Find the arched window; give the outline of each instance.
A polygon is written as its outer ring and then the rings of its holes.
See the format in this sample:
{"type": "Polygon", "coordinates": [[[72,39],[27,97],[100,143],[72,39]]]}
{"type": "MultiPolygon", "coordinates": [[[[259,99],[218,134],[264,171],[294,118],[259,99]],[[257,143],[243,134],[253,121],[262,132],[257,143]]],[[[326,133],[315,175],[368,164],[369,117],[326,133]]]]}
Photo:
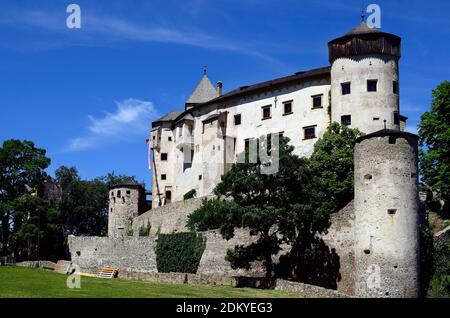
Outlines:
{"type": "Polygon", "coordinates": [[[121,198],[121,190],[118,190],[117,193],[117,197],[120,198],[121,198]]]}

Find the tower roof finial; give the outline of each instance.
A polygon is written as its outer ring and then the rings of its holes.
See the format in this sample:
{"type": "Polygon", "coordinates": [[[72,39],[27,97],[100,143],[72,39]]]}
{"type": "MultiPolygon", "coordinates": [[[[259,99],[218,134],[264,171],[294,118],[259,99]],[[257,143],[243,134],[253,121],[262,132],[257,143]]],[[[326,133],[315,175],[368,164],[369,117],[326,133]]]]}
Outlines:
{"type": "Polygon", "coordinates": [[[203,66],[203,72],[205,76],[207,73],[207,66],[203,66]]]}
{"type": "Polygon", "coordinates": [[[365,18],[364,5],[363,3],[361,6],[361,17],[360,15],[361,19],[361,22],[364,22],[365,18]]]}

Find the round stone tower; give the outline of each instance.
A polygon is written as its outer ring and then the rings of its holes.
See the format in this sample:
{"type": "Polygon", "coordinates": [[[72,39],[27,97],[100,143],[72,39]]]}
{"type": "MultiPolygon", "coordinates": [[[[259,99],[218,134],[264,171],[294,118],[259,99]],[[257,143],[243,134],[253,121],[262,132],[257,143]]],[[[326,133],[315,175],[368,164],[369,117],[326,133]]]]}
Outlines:
{"type": "Polygon", "coordinates": [[[419,297],[419,214],[417,151],[418,137],[414,134],[391,130],[382,130],[357,139],[355,147],[355,244],[356,274],[355,295],[361,297],[419,297]]]}
{"type": "Polygon", "coordinates": [[[123,183],[112,186],[109,190],[108,233],[109,238],[119,238],[131,235],[133,219],[139,215],[143,202],[145,203],[145,190],[141,185],[133,183],[123,183]]]}
{"type": "Polygon", "coordinates": [[[329,58],[331,65],[331,121],[348,125],[353,128],[357,128],[366,133],[371,133],[384,128],[398,130],[400,126],[399,103],[399,79],[398,64],[401,53],[401,38],[395,35],[382,32],[378,29],[369,27],[363,22],[346,35],[328,42],[329,58]]]}

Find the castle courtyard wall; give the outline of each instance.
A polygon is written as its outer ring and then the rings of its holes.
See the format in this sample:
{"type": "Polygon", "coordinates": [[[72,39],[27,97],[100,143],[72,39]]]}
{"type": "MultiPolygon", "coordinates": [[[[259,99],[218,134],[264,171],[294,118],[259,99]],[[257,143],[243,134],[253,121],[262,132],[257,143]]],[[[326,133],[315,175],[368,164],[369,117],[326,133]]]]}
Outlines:
{"type": "MultiPolygon", "coordinates": [[[[205,198],[195,198],[188,200],[174,203],[151,210],[134,219],[133,224],[134,236],[126,236],[122,238],[94,237],[81,237],[69,236],[69,246],[72,262],[80,266],[83,272],[95,273],[102,267],[110,266],[119,268],[120,276],[123,277],[156,280],[170,279],[157,272],[155,251],[158,232],[165,233],[183,232],[188,231],[186,224],[189,214],[199,207],[205,198]],[[151,226],[150,237],[139,237],[138,233],[141,226],[146,226],[150,222],[151,226]]],[[[200,262],[196,277],[204,281],[221,279],[228,282],[227,277],[240,276],[261,277],[265,276],[264,268],[260,262],[253,262],[250,270],[239,269],[234,270],[225,259],[226,251],[236,245],[247,245],[255,241],[256,237],[249,235],[248,231],[241,229],[237,229],[233,238],[227,241],[222,236],[218,230],[203,232],[206,239],[206,246],[200,262]]],[[[339,270],[340,278],[337,282],[337,290],[350,295],[354,294],[354,280],[353,225],[354,214],[353,201],[343,209],[332,216],[332,224],[327,233],[323,238],[329,249],[335,251],[339,260],[339,270]]],[[[175,278],[171,276],[171,279],[182,282],[182,276],[175,278]]],[[[283,253],[288,251],[290,247],[284,247],[283,253]]],[[[277,262],[277,257],[273,260],[277,262]]]]}

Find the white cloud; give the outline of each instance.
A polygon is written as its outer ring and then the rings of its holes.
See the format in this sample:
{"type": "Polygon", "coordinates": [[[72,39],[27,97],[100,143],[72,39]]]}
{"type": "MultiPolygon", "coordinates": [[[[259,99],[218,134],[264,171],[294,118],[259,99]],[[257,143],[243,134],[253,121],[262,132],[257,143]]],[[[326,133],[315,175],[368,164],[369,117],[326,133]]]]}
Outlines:
{"type": "MultiPolygon", "coordinates": [[[[252,41],[240,42],[226,39],[221,36],[206,33],[197,29],[183,26],[177,27],[170,27],[154,24],[139,25],[120,18],[82,13],[82,28],[77,32],[71,32],[70,36],[65,24],[65,16],[61,12],[38,10],[24,10],[2,9],[0,5],[0,24],[5,24],[14,27],[32,27],[62,35],[60,39],[53,39],[53,44],[49,48],[64,46],[108,46],[117,42],[129,41],[144,42],[154,42],[183,45],[234,52],[252,56],[274,63],[280,62],[258,49],[252,41]]],[[[28,44],[28,50],[34,50],[34,46],[43,47],[42,43],[28,44]]],[[[14,44],[1,42],[0,45],[12,49],[14,44]]],[[[194,7],[202,3],[193,2],[194,7]]],[[[24,49],[20,44],[19,46],[20,51],[24,49]]],[[[266,46],[271,44],[265,42],[266,46]]]]}
{"type": "Polygon", "coordinates": [[[88,116],[89,121],[88,132],[84,135],[70,140],[68,144],[63,150],[63,152],[75,152],[94,148],[100,145],[108,144],[112,140],[116,141],[120,140],[122,141],[144,135],[148,132],[150,123],[158,116],[157,112],[151,102],[131,98],[120,102],[116,102],[117,110],[113,113],[107,112],[102,118],[96,118],[92,116],[88,116]]]}

